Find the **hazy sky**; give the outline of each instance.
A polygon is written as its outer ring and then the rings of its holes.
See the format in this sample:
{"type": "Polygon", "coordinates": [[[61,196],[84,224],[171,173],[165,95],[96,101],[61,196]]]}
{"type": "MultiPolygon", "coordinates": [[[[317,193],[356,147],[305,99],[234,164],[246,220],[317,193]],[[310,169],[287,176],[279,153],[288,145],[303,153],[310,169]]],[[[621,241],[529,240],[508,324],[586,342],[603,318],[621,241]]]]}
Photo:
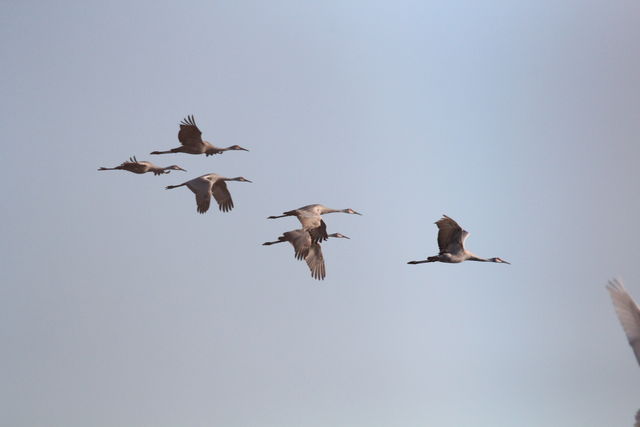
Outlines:
{"type": "Polygon", "coordinates": [[[376,1],[36,2],[8,0],[0,5],[2,169],[0,324],[0,424],[14,427],[207,426],[243,427],[630,426],[640,403],[640,372],[604,287],[610,277],[623,277],[630,293],[640,300],[638,257],[640,94],[640,9],[639,1],[376,1]],[[328,278],[316,282],[288,246],[261,247],[261,243],[299,226],[294,217],[268,221],[265,217],[311,203],[359,210],[364,216],[333,214],[326,218],[329,230],[351,236],[324,244],[328,278]],[[471,232],[467,248],[484,257],[500,256],[513,264],[406,265],[406,261],[437,254],[435,221],[446,213],[471,232]],[[197,215],[193,195],[185,188],[165,192],[164,187],[210,172],[249,178],[253,183],[229,183],[236,209],[197,215]],[[177,147],[178,122],[193,113],[206,139],[223,146],[238,144],[251,150],[211,157],[184,155],[148,156],[150,151],[177,147]],[[133,155],[163,165],[178,164],[189,171],[160,176],[95,171],[100,166],[115,166],[133,155]]]}

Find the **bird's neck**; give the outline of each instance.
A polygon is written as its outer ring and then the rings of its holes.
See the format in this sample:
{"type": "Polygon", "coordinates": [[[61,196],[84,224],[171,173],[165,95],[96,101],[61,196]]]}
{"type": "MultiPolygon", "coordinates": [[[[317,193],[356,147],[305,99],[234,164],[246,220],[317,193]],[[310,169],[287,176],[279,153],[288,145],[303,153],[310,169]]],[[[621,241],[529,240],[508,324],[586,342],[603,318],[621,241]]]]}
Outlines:
{"type": "Polygon", "coordinates": [[[489,259],[483,258],[476,255],[472,253],[470,253],[468,258],[467,259],[472,261],[487,262],[492,261],[489,259]]]}

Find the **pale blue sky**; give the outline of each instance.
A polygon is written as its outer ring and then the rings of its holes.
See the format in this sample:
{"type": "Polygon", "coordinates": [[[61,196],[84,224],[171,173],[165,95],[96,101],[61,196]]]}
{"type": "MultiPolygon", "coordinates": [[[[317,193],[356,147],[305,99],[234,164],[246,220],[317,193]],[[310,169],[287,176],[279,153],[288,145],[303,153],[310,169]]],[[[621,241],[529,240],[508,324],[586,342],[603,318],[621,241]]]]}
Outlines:
{"type": "Polygon", "coordinates": [[[426,1],[118,2],[2,2],[0,18],[3,207],[1,218],[0,355],[0,424],[15,426],[271,426],[275,427],[366,426],[630,426],[640,403],[640,373],[603,286],[612,275],[623,277],[631,294],[640,299],[637,239],[640,113],[640,4],[636,1],[536,1],[426,1]],[[289,247],[259,245],[298,225],[295,219],[266,220],[266,216],[311,203],[360,210],[364,216],[328,215],[328,230],[352,237],[325,243],[328,280],[315,282],[289,247]],[[444,212],[472,233],[466,244],[478,255],[511,260],[512,266],[481,263],[406,265],[406,261],[437,254],[435,222],[444,212]],[[162,189],[208,172],[247,177],[253,184],[229,183],[236,209],[198,215],[190,191],[162,189]],[[207,140],[222,146],[239,144],[252,150],[209,157],[183,155],[149,156],[150,151],[175,147],[179,120],[193,113],[207,140]],[[159,177],[96,171],[99,166],[115,166],[132,155],[164,165],[178,164],[189,170],[159,177]]]}

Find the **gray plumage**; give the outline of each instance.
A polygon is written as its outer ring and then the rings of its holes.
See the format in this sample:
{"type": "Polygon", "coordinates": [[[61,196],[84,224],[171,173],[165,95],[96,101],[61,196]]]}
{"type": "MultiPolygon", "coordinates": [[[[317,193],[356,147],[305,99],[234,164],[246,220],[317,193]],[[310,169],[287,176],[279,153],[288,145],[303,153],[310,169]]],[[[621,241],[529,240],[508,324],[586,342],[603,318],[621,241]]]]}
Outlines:
{"type": "Polygon", "coordinates": [[[614,279],[608,282],[607,287],[615,309],[618,318],[623,328],[629,343],[633,350],[639,365],[640,363],[640,309],[636,303],[624,287],[621,281],[614,279]]]}
{"type": "MultiPolygon", "coordinates": [[[[271,245],[279,243],[288,242],[293,246],[295,258],[299,260],[305,260],[311,272],[311,276],[318,280],[323,280],[326,276],[326,269],[321,247],[320,243],[313,242],[310,233],[303,229],[298,229],[283,233],[283,235],[279,236],[277,241],[266,242],[262,245],[271,245]]],[[[348,237],[339,233],[328,234],[327,237],[342,238],[350,239],[348,237]]]]}
{"type": "Polygon", "coordinates": [[[250,151],[237,145],[233,145],[228,147],[217,147],[202,139],[202,133],[196,124],[193,115],[189,115],[180,124],[180,130],[177,136],[182,146],[165,151],[154,151],[149,154],[185,153],[197,155],[204,154],[207,156],[224,153],[225,151],[236,150],[250,151]]]}
{"type": "Polygon", "coordinates": [[[177,165],[173,165],[165,167],[160,167],[148,161],[138,161],[134,155],[128,161],[124,162],[118,166],[112,168],[100,167],[97,171],[112,170],[123,170],[138,174],[143,174],[151,171],[155,175],[169,174],[171,170],[176,170],[187,171],[177,165]]]}
{"type": "Polygon", "coordinates": [[[227,178],[214,173],[210,173],[193,179],[184,183],[177,185],[171,185],[166,187],[166,189],[172,189],[182,186],[186,186],[195,194],[197,207],[197,212],[202,213],[208,212],[210,205],[212,195],[217,202],[221,211],[226,212],[230,211],[234,206],[232,198],[225,181],[229,181],[252,182],[243,177],[227,178]]]}
{"type": "Polygon", "coordinates": [[[497,257],[491,258],[482,258],[465,249],[464,243],[470,233],[460,227],[456,221],[445,215],[435,223],[439,229],[438,238],[439,254],[435,256],[430,256],[425,260],[411,261],[407,264],[416,264],[433,262],[458,263],[469,260],[484,262],[490,262],[511,264],[497,257]]]}
{"type": "Polygon", "coordinates": [[[275,216],[269,216],[268,219],[274,219],[289,216],[296,216],[302,225],[304,230],[308,231],[311,237],[313,242],[321,242],[327,239],[328,235],[326,231],[326,225],[320,216],[324,214],[339,212],[350,214],[363,215],[349,208],[343,209],[332,209],[320,204],[312,204],[300,208],[285,212],[281,215],[275,216]]]}

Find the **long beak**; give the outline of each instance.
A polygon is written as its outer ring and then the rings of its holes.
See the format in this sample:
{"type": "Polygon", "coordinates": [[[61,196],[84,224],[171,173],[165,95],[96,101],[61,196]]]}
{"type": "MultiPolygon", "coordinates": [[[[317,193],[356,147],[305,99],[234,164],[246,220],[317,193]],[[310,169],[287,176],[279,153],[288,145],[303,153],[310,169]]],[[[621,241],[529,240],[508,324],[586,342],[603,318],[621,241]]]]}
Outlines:
{"type": "Polygon", "coordinates": [[[354,211],[354,215],[355,214],[362,216],[364,214],[354,211]]]}
{"type": "Polygon", "coordinates": [[[503,260],[502,262],[507,264],[511,265],[511,263],[503,260]]]}
{"type": "Polygon", "coordinates": [[[179,170],[187,172],[187,170],[182,168],[179,169],[179,170]]]}
{"type": "Polygon", "coordinates": [[[245,151],[250,151],[248,149],[240,147],[239,149],[245,151]]]}

